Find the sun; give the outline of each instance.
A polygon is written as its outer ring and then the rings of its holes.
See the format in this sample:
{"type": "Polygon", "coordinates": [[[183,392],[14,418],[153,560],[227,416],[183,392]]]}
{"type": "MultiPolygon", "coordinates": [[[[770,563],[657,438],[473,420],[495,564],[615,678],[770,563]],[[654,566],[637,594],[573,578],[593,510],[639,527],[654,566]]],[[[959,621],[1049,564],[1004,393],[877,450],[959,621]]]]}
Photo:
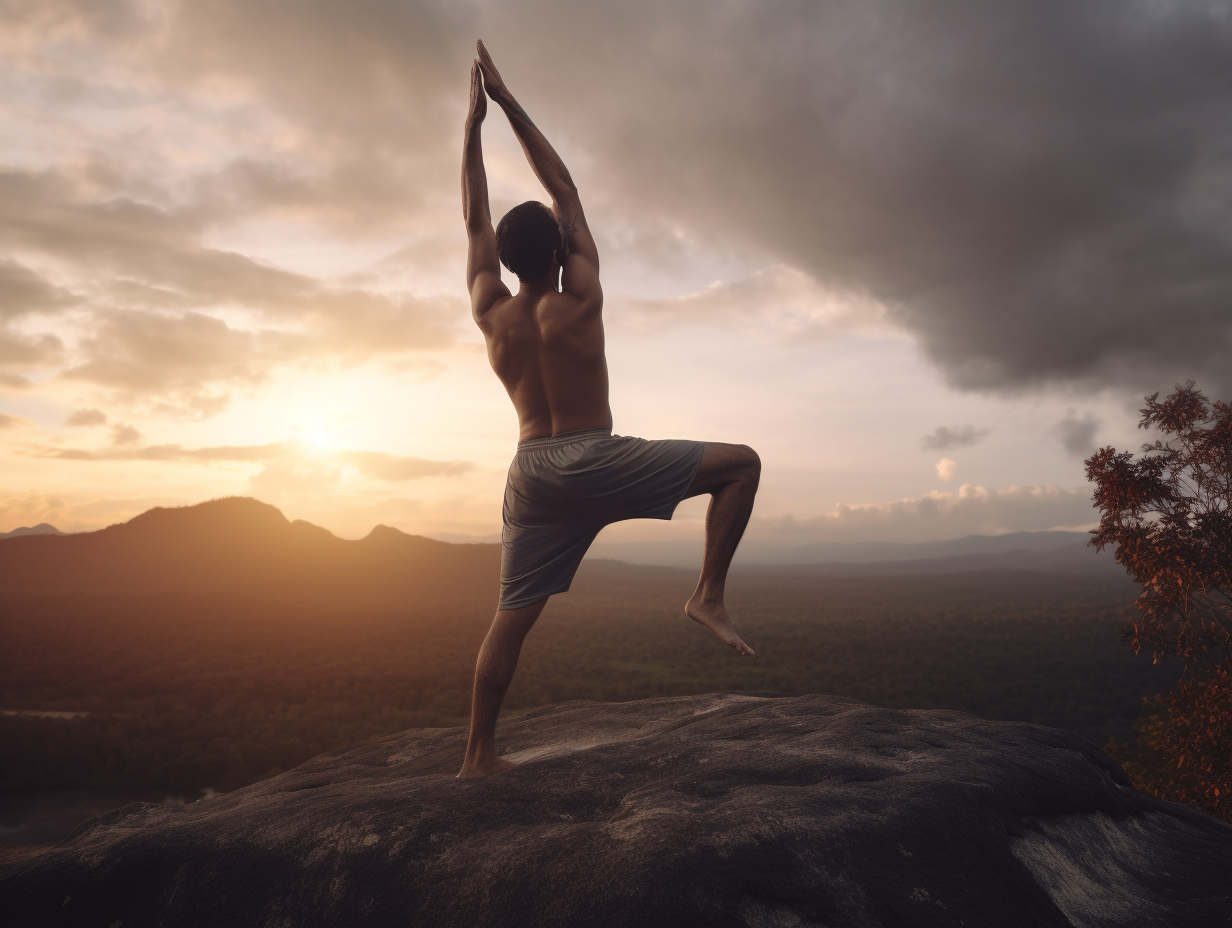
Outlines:
{"type": "Polygon", "coordinates": [[[337,433],[327,428],[318,427],[307,430],[307,444],[311,450],[319,452],[336,451],[339,447],[339,437],[337,433]]]}

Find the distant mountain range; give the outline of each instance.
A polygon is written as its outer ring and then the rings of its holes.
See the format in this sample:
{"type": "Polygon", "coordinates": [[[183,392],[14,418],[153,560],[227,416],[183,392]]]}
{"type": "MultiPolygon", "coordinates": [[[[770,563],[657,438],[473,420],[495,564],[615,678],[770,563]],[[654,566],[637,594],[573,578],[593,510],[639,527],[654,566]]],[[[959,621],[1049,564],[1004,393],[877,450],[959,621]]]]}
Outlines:
{"type": "MultiPolygon", "coordinates": [[[[340,602],[405,601],[409,597],[436,599],[477,596],[495,601],[501,548],[495,543],[458,544],[408,534],[380,525],[361,540],[345,540],[305,521],[290,521],[276,508],[252,498],[233,497],[180,508],[154,508],[125,523],[94,532],[66,534],[45,523],[7,533],[0,542],[0,594],[240,592],[265,595],[335,599],[340,602]]],[[[953,573],[993,569],[1023,569],[1071,572],[1120,571],[1110,550],[1099,554],[1088,546],[1085,532],[1041,532],[967,537],[948,541],[913,544],[878,542],[855,544],[828,543],[771,549],[753,543],[741,551],[736,570],[804,572],[837,575],[953,573]]],[[[682,546],[597,544],[595,558],[687,567],[692,553],[682,546]]]]}
{"type": "Polygon", "coordinates": [[[320,527],[301,521],[289,521],[277,508],[250,498],[232,497],[180,508],[154,508],[122,524],[87,533],[27,533],[0,541],[0,594],[87,593],[154,593],[233,592],[360,601],[482,596],[495,602],[500,560],[499,544],[456,545],[407,534],[386,526],[377,526],[363,540],[342,540],[320,527]]]}
{"type": "Polygon", "coordinates": [[[31,535],[62,535],[66,534],[55,527],[47,523],[41,523],[31,527],[20,527],[8,532],[0,532],[0,539],[21,537],[31,535]]]}
{"type": "MultiPolygon", "coordinates": [[[[747,539],[740,547],[736,561],[736,569],[764,570],[779,569],[838,574],[949,573],[1002,568],[1073,572],[1124,570],[1115,563],[1113,550],[1097,552],[1088,543],[1091,536],[1086,532],[1047,531],[1010,533],[999,535],[971,535],[956,539],[915,543],[881,542],[842,543],[828,542],[799,545],[776,544],[757,539],[747,539]]],[[[594,556],[645,564],[695,567],[701,563],[701,538],[691,545],[674,541],[644,543],[605,542],[601,536],[592,550],[594,556]]]]}

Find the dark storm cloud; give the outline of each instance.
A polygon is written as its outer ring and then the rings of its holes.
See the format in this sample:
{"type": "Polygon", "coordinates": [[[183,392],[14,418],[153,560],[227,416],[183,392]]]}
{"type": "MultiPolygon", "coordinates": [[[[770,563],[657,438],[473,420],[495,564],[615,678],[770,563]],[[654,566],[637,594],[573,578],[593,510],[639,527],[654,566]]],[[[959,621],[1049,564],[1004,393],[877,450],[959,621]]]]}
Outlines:
{"type": "Polygon", "coordinates": [[[806,270],[825,283],[869,293],[918,337],[952,382],[967,388],[1012,389],[1048,381],[1157,383],[1184,373],[1229,385],[1226,357],[1232,342],[1232,130],[1225,113],[1232,86],[1232,23],[1227,2],[1175,4],[1041,0],[987,4],[852,2],[698,3],[592,6],[553,18],[554,3],[503,5],[484,23],[492,48],[514,86],[530,83],[524,104],[594,156],[587,176],[636,212],[672,215],[704,236],[739,243],[806,270]],[[540,46],[527,40],[538,29],[549,29],[540,46]],[[550,65],[532,63],[550,43],[550,65]]]}
{"type": "Polygon", "coordinates": [[[200,245],[199,225],[242,210],[293,210],[349,229],[375,227],[456,198],[460,126],[473,38],[484,36],[522,102],[569,158],[593,217],[649,243],[664,228],[681,229],[723,255],[743,254],[750,268],[787,264],[834,288],[873,298],[916,337],[952,383],[966,388],[1012,390],[1052,382],[1153,388],[1192,377],[1222,393],[1232,387],[1232,124],[1225,113],[1232,90],[1232,4],[1035,0],[977,4],[836,0],[576,4],[555,0],[474,4],[220,0],[168,5],[151,18],[139,6],[55,4],[59,21],[83,33],[98,32],[173,88],[199,89],[221,81],[276,113],[296,141],[284,158],[238,156],[230,166],[198,178],[196,212],[180,214],[118,199],[80,210],[79,259],[115,261],[135,245],[126,228],[159,228],[148,268],[136,277],[154,302],[229,299],[300,310],[319,295],[311,282],[200,245]]]}
{"type": "Polygon", "coordinates": [[[931,433],[921,438],[921,448],[925,450],[944,450],[950,448],[972,446],[988,434],[990,430],[986,428],[981,429],[969,424],[951,427],[945,426],[939,426],[931,433]]]}
{"type": "MultiPolygon", "coordinates": [[[[791,263],[826,284],[873,296],[916,336],[954,384],[976,389],[1012,389],[1052,381],[1146,384],[1188,376],[1232,386],[1225,361],[1232,339],[1232,135],[1225,111],[1232,88],[1232,4],[1045,0],[974,4],[788,1],[715,4],[696,0],[592,5],[535,0],[442,11],[436,4],[311,5],[292,21],[281,5],[193,5],[193,30],[244,21],[249,43],[288,27],[292,35],[271,50],[230,52],[227,66],[249,68],[281,103],[334,139],[407,140],[411,123],[432,131],[462,104],[470,37],[483,33],[528,109],[564,147],[585,153],[578,175],[605,213],[648,228],[666,219],[721,247],[750,248],[753,259],[791,263]],[[390,119],[397,86],[413,100],[410,119],[390,119]]],[[[415,157],[435,179],[437,151],[414,139],[415,157]]]]}
{"type": "Polygon", "coordinates": [[[1084,457],[1094,451],[1096,447],[1095,435],[1102,421],[1088,413],[1080,417],[1072,411],[1053,427],[1053,432],[1068,453],[1075,456],[1084,457]]]}

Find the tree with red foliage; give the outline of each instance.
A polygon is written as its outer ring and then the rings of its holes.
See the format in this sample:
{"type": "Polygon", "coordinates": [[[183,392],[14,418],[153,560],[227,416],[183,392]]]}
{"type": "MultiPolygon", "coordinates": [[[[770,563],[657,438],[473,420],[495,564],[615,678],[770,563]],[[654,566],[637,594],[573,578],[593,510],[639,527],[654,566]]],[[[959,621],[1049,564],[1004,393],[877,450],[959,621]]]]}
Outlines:
{"type": "Polygon", "coordinates": [[[1099,549],[1115,544],[1117,560],[1143,588],[1137,602],[1139,617],[1124,630],[1135,652],[1148,649],[1156,662],[1174,653],[1185,662],[1185,675],[1168,699],[1164,715],[1145,720],[1130,772],[1155,794],[1200,807],[1232,821],[1232,405],[1207,399],[1190,381],[1160,402],[1158,393],[1148,397],[1139,425],[1165,436],[1143,446],[1141,458],[1106,446],[1085,462],[1102,518],[1091,543],[1099,549]]]}

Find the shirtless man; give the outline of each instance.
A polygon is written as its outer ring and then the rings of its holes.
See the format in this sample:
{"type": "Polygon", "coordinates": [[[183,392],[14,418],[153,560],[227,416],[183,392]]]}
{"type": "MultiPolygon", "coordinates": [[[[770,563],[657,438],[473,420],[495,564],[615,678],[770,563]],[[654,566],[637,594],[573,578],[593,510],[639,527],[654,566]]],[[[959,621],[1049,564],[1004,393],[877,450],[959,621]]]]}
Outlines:
{"type": "Polygon", "coordinates": [[[491,366],[507,390],[520,419],[520,438],[504,497],[500,602],[477,660],[469,741],[459,777],[484,776],[516,766],[496,755],[495,729],[500,707],[515,670],[523,641],[552,594],[566,592],[587,549],[604,525],[631,518],[669,519],[681,499],[711,494],[706,521],[704,561],[699,582],[683,611],[743,656],[754,653],[737,635],[724,605],[725,577],[752,510],[760,473],[759,457],[749,446],[676,440],[653,441],[613,435],[604,347],[598,253],[571,176],[556,152],[510,93],[481,41],[471,75],[470,106],[465,126],[462,182],[464,214],[469,240],[467,279],[474,319],[484,335],[491,366]],[[531,166],[552,199],[552,209],[532,200],[512,209],[493,230],[479,132],[488,107],[484,91],[505,112],[531,166]],[[520,279],[514,295],[500,279],[501,262],[520,279]]]}

